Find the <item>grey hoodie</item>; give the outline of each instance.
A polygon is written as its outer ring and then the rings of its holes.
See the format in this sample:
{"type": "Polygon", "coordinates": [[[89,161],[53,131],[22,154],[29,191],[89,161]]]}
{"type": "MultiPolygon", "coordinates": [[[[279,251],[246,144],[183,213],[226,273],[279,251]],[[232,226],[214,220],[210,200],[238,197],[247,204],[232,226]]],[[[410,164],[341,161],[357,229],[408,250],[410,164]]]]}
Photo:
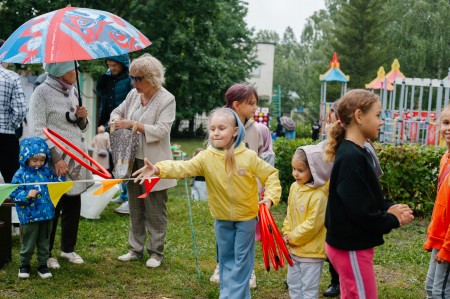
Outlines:
{"type": "Polygon", "coordinates": [[[313,188],[319,187],[325,185],[330,178],[331,172],[333,165],[334,164],[330,162],[326,162],[323,160],[324,156],[324,152],[323,143],[313,145],[301,146],[300,148],[305,151],[307,158],[309,166],[313,179],[313,183],[307,183],[306,185],[313,188]]]}

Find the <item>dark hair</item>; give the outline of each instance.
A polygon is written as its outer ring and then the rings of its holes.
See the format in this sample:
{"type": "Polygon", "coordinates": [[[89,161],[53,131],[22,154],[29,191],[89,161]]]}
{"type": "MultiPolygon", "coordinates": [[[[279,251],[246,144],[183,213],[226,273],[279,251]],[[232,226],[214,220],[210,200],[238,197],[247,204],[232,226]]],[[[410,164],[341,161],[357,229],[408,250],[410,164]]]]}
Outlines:
{"type": "Polygon", "coordinates": [[[248,84],[242,83],[237,83],[233,85],[225,92],[226,107],[229,108],[233,109],[232,105],[235,100],[239,103],[247,102],[252,95],[254,95],[256,99],[257,102],[258,100],[258,95],[256,89],[252,86],[248,84]]]}
{"type": "Polygon", "coordinates": [[[2,39],[0,39],[0,48],[4,43],[5,41],[2,39]]]}
{"type": "Polygon", "coordinates": [[[375,102],[379,101],[379,97],[375,94],[366,90],[360,89],[356,89],[348,92],[338,101],[337,115],[339,116],[339,121],[330,125],[327,129],[327,137],[325,145],[325,161],[330,162],[334,161],[337,150],[339,146],[345,137],[346,126],[350,125],[357,110],[361,110],[363,114],[367,113],[375,102]]]}

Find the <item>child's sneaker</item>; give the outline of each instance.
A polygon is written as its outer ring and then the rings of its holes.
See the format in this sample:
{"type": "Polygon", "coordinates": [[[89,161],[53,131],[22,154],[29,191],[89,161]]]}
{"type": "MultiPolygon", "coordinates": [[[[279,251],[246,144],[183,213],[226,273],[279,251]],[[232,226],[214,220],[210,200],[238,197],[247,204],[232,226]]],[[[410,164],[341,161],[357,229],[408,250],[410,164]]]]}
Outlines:
{"type": "Polygon", "coordinates": [[[69,262],[76,264],[83,264],[84,262],[84,261],[81,256],[80,256],[74,252],[67,253],[62,251],[60,256],[69,260],[69,262]]]}
{"type": "Polygon", "coordinates": [[[38,267],[38,274],[42,279],[46,279],[52,277],[52,275],[49,270],[47,266],[48,265],[42,265],[38,267]]]}
{"type": "Polygon", "coordinates": [[[250,289],[255,289],[256,287],[256,275],[254,270],[253,269],[249,282],[250,289]]]}
{"type": "Polygon", "coordinates": [[[22,279],[26,279],[30,277],[31,268],[30,265],[22,265],[19,270],[18,277],[22,279]]]}
{"type": "Polygon", "coordinates": [[[60,265],[57,259],[52,257],[48,259],[47,264],[48,268],[55,269],[59,269],[60,267],[60,265]]]}
{"type": "Polygon", "coordinates": [[[217,284],[220,284],[220,279],[219,268],[219,264],[217,264],[214,272],[211,276],[210,278],[210,282],[217,284]]]}

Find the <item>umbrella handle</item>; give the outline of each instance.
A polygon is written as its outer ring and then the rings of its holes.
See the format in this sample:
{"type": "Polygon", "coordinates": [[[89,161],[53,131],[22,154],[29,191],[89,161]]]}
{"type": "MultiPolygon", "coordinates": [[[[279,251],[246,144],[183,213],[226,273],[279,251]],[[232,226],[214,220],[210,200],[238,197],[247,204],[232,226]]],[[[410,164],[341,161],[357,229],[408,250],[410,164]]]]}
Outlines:
{"type": "Polygon", "coordinates": [[[73,121],[70,117],[70,113],[68,112],[66,112],[65,116],[67,121],[71,123],[76,124],[79,122],[79,118],[77,118],[74,120],[73,121]]]}

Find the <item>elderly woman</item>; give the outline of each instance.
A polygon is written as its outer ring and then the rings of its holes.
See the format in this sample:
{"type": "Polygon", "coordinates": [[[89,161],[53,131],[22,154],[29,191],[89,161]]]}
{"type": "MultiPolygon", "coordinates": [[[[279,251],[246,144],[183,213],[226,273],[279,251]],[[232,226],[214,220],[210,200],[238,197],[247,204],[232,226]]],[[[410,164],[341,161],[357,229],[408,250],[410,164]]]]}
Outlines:
{"type": "MultiPolygon", "coordinates": [[[[134,164],[133,171],[142,168],[144,164],[143,160],[146,156],[153,163],[172,158],[170,143],[170,133],[172,124],[175,119],[175,97],[163,87],[165,70],[160,61],[149,54],[145,54],[131,62],[129,72],[135,89],[131,90],[125,100],[111,114],[110,122],[114,122],[116,130],[123,128],[130,129],[136,123],[139,136],[139,143],[134,164]]],[[[129,181],[128,186],[130,221],[129,243],[130,251],[117,259],[124,262],[143,258],[146,236],[148,232],[148,240],[146,249],[150,256],[145,265],[151,268],[157,268],[162,262],[167,225],[167,212],[166,205],[168,197],[167,189],[176,185],[176,181],[172,179],[158,181],[148,197],[142,200],[136,197],[146,192],[143,186],[129,181]]]]}
{"type": "MultiPolygon", "coordinates": [[[[29,128],[31,136],[38,136],[46,140],[51,152],[51,158],[50,165],[58,176],[66,176],[66,179],[75,181],[92,179],[92,174],[48,140],[42,129],[46,127],[56,132],[87,153],[87,147],[83,136],[88,124],[88,113],[85,107],[78,105],[77,91],[74,85],[76,81],[76,72],[74,62],[64,62],[62,63],[46,64],[45,69],[48,74],[47,79],[35,89],[30,99],[29,128]]],[[[93,183],[80,182],[74,184],[73,188],[63,195],[56,207],[52,231],[50,237],[50,256],[48,263],[48,268],[61,268],[56,257],[51,257],[58,221],[61,216],[61,257],[68,259],[72,263],[80,264],[84,262],[82,258],[74,252],[78,232],[81,204],[81,194],[93,183]]]]}

